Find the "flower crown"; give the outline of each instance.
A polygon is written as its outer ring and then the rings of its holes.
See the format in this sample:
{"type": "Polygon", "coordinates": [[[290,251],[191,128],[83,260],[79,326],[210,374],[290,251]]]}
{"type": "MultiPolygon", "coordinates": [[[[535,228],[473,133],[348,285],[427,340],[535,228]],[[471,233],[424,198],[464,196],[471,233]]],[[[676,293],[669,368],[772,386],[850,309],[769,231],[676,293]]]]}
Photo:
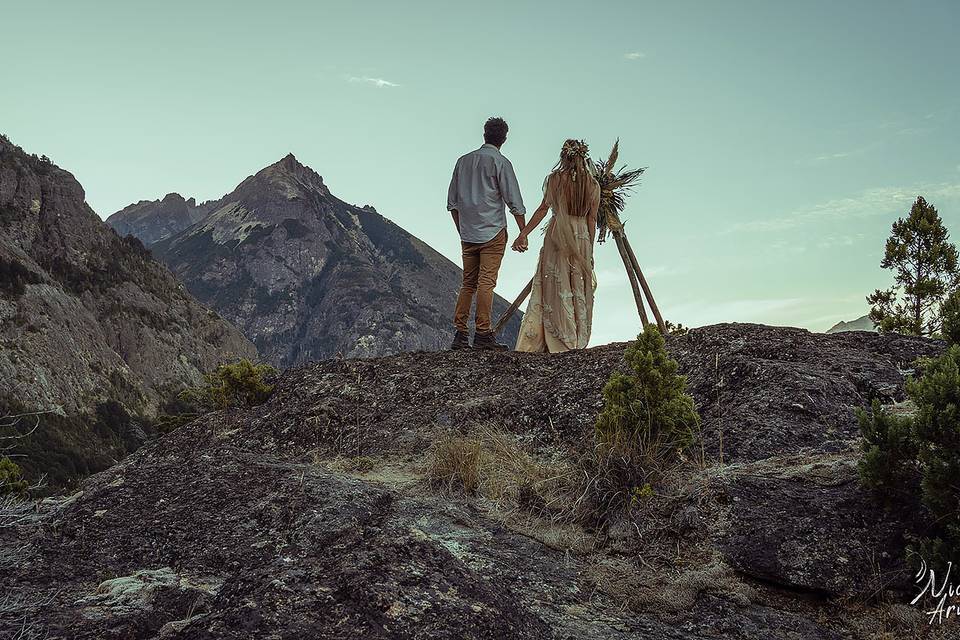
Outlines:
{"type": "Polygon", "coordinates": [[[584,159],[588,158],[589,149],[587,144],[582,140],[567,140],[564,144],[561,150],[561,157],[565,159],[573,159],[577,157],[584,159]]]}

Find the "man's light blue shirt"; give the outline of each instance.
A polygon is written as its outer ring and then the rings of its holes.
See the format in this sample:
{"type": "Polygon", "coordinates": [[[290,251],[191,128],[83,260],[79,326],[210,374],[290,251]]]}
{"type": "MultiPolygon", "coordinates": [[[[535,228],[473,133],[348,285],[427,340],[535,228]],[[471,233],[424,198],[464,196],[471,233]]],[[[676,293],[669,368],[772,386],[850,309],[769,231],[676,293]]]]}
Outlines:
{"type": "Polygon", "coordinates": [[[448,211],[457,210],[459,214],[461,240],[470,243],[484,243],[490,240],[506,227],[505,205],[515,215],[525,215],[526,211],[522,200],[516,175],[510,162],[493,144],[485,144],[480,148],[461,157],[457,161],[449,187],[447,207],[448,211]]]}

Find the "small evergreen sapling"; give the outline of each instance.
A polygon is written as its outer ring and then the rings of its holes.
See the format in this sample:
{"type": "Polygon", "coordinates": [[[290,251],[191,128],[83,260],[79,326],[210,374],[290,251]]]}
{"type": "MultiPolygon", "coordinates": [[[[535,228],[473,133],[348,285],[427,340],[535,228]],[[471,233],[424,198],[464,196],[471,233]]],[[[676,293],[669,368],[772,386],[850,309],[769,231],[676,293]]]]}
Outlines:
{"type": "Polygon", "coordinates": [[[694,442],[699,420],[693,398],[686,391],[686,377],[678,374],[678,364],[666,351],[664,339],[655,325],[647,325],[636,341],[626,349],[625,360],[629,368],[627,373],[613,372],[603,390],[604,406],[596,422],[594,454],[588,463],[591,482],[588,488],[596,515],[607,517],[620,506],[629,509],[639,494],[649,493],[651,484],[664,467],[676,461],[683,450],[694,442]]]}

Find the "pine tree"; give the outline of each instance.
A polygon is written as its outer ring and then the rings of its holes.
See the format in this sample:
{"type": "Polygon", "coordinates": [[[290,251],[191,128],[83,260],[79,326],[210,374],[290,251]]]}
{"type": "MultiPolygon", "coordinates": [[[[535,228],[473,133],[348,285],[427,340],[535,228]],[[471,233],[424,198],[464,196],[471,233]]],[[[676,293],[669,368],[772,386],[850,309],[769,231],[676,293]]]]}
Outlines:
{"type": "Polygon", "coordinates": [[[878,290],[866,298],[871,307],[870,317],[879,330],[918,335],[931,335],[941,330],[940,306],[946,295],[960,284],[957,248],[948,241],[949,235],[935,207],[918,196],[908,217],[899,219],[892,225],[892,232],[886,243],[885,254],[880,266],[895,271],[895,285],[886,291],[878,290]]]}

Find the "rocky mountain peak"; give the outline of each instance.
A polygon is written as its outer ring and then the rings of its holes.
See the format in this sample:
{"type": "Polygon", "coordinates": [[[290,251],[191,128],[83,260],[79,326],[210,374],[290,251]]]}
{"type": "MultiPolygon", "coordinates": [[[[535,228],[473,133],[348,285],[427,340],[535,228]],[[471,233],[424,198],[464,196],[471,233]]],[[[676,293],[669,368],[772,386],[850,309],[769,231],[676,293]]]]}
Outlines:
{"type": "MultiPolygon", "coordinates": [[[[447,346],[452,338],[453,306],[462,273],[455,264],[369,206],[361,208],[344,202],[331,194],[320,175],[289,154],[241,182],[237,188],[217,201],[203,220],[151,246],[152,251],[178,275],[194,295],[240,327],[269,362],[284,367],[338,354],[367,357],[411,350],[433,350],[447,346]]],[[[506,326],[504,340],[514,342],[520,319],[519,314],[506,326]]],[[[506,300],[496,299],[497,313],[507,307],[506,300]]]]}
{"type": "Polygon", "coordinates": [[[324,196],[330,196],[330,192],[324,183],[322,177],[311,168],[299,162],[292,153],[288,153],[284,158],[266,167],[253,176],[253,183],[265,183],[280,187],[288,198],[304,197],[310,193],[315,193],[324,196]]]}
{"type": "Polygon", "coordinates": [[[121,236],[132,235],[149,245],[169,237],[203,219],[212,210],[214,203],[205,203],[198,207],[195,198],[186,199],[177,192],[167,193],[161,200],[143,200],[130,205],[108,217],[106,221],[121,236]]]}
{"type": "Polygon", "coordinates": [[[841,321],[829,328],[825,333],[836,333],[852,331],[876,331],[874,324],[868,313],[856,319],[849,321],[841,321]]]}
{"type": "Polygon", "coordinates": [[[162,198],[161,203],[167,205],[181,205],[186,206],[187,202],[180,194],[175,192],[167,194],[162,198]]]}

